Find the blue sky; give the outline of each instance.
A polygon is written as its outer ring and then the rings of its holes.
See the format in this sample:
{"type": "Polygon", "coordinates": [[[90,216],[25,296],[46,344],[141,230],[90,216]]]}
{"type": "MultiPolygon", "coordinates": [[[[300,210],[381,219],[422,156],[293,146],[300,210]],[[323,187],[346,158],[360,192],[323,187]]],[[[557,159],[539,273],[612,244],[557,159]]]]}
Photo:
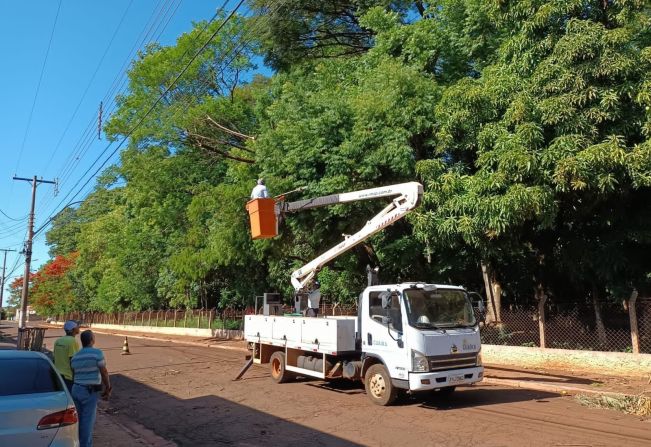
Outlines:
{"type": "MultiPolygon", "coordinates": [[[[192,22],[210,19],[224,1],[190,0],[114,0],[108,1],[62,0],[60,10],[58,0],[23,0],[19,1],[3,1],[0,17],[0,131],[2,138],[0,145],[0,210],[8,216],[0,214],[0,248],[21,250],[26,232],[31,190],[30,183],[13,181],[12,176],[29,177],[36,175],[47,180],[58,178],[60,183],[57,197],[53,185],[43,184],[37,188],[36,215],[36,228],[46,222],[49,217],[60,209],[56,207],[107,145],[106,141],[97,139],[97,112],[100,101],[104,100],[104,109],[110,111],[115,93],[123,86],[125,64],[131,60],[133,49],[141,48],[143,43],[156,41],[166,45],[173,44],[178,36],[192,28],[192,22]],[[34,102],[40,77],[41,84],[34,102]],[[50,50],[46,52],[52,35],[50,50]]],[[[36,269],[49,259],[43,231],[34,241],[32,268],[36,269]]],[[[7,283],[24,271],[24,261],[16,252],[7,255],[7,274],[16,266],[7,283]]],[[[95,183],[91,182],[76,200],[80,200],[95,183]]],[[[232,7],[237,3],[231,0],[228,7],[232,7]]],[[[0,269],[3,256],[0,251],[0,269]]]]}

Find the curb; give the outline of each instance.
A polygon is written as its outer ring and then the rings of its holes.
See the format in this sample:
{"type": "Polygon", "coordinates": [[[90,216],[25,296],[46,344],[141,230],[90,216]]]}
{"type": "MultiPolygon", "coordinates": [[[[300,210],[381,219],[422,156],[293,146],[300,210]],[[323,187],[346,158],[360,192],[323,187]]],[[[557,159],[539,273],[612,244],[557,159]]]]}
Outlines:
{"type": "Polygon", "coordinates": [[[149,447],[177,447],[177,444],[171,441],[165,439],[157,435],[151,430],[135,422],[120,416],[109,414],[106,410],[98,408],[98,416],[104,418],[107,422],[107,423],[116,427],[133,439],[145,444],[149,447]]]}
{"type": "Polygon", "coordinates": [[[543,382],[541,382],[507,379],[502,379],[490,377],[484,377],[482,382],[488,384],[504,386],[547,392],[564,395],[588,394],[593,395],[620,397],[632,397],[633,395],[608,391],[593,390],[579,387],[559,385],[554,385],[543,382]]]}

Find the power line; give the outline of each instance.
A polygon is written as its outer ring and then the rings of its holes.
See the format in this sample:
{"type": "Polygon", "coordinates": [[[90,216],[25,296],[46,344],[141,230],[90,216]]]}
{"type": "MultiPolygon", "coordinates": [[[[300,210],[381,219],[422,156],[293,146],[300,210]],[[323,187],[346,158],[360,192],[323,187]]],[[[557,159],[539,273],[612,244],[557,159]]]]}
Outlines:
{"type": "Polygon", "coordinates": [[[26,216],[25,216],[21,218],[13,218],[8,215],[1,209],[0,210],[0,214],[4,215],[7,219],[14,221],[22,221],[26,219],[28,217],[26,216]]]}
{"type": "MultiPolygon", "coordinates": [[[[21,229],[13,229],[15,230],[5,232],[0,235],[0,239],[7,239],[12,238],[17,235],[22,233],[26,230],[23,228],[19,228],[21,229]]],[[[21,227],[23,226],[22,224],[21,227]]]]}
{"type": "MultiPolygon", "coordinates": [[[[86,135],[94,128],[95,120],[95,116],[94,114],[85,130],[80,138],[73,148],[70,154],[59,173],[58,177],[63,177],[68,169],[72,169],[75,164],[75,158],[78,162],[81,157],[83,157],[81,148],[83,147],[86,135]],[[80,148],[80,149],[76,158],[75,155],[77,148],[80,148]]],[[[138,46],[138,42],[143,35],[141,31],[140,35],[136,40],[129,54],[123,63],[115,78],[111,87],[104,97],[103,102],[108,103],[107,99],[111,97],[113,85],[120,77],[125,68],[130,56],[134,49],[138,46]]],[[[149,25],[145,38],[146,39],[153,26],[161,16],[160,14],[170,0],[166,0],[166,2],[162,4],[154,21],[152,21],[152,18],[156,12],[155,8],[148,21],[149,25]]],[[[144,39],[140,44],[144,43],[144,39]]],[[[86,148],[87,151],[88,146],[86,148]]]]}
{"type": "MultiPolygon", "coordinates": [[[[234,15],[241,6],[244,0],[242,0],[217,29],[195,54],[184,68],[136,124],[124,137],[118,146],[84,183],[66,205],[60,209],[64,209],[69,206],[72,202],[86,187],[90,182],[117,152],[131,135],[136,130],[183,75],[200,54],[214,38],[217,34],[234,15]]],[[[255,17],[254,22],[255,26],[250,26],[246,28],[244,32],[231,38],[230,44],[234,44],[223,54],[222,63],[230,56],[228,60],[227,65],[233,62],[241,53],[245,49],[252,39],[247,42],[244,38],[255,31],[264,21],[259,17],[255,17]],[[237,37],[240,37],[240,42],[236,43],[237,37]]],[[[68,197],[106,152],[111,147],[110,143],[95,160],[88,170],[86,170],[64,198],[60,202],[55,209],[59,209],[68,197]]],[[[224,2],[224,4],[194,38],[195,42],[199,38],[217,17],[228,2],[224,2]]],[[[51,215],[44,224],[35,231],[35,237],[40,236],[41,232],[46,228],[57,213],[51,215]]],[[[189,107],[190,99],[186,99],[185,110],[189,107]]],[[[188,48],[179,59],[182,59],[189,50],[188,48]]],[[[176,105],[180,108],[183,104],[181,102],[176,105]]],[[[275,6],[279,9],[281,1],[275,6]]],[[[206,82],[204,79],[200,82],[206,82]]]]}
{"type": "MultiPolygon", "coordinates": [[[[119,150],[133,133],[144,121],[176,83],[208,45],[235,14],[244,2],[244,0],[240,0],[237,5],[222,22],[212,34],[208,40],[203,44],[181,71],[161,94],[145,113],[127,133],[118,145],[88,179],[81,187],[79,191],[73,195],[70,201],[74,200],[84,188],[97,174],[119,150]]],[[[80,178],[70,191],[54,209],[59,209],[66,199],[83,178],[110,148],[110,143],[96,159],[91,166],[80,178]]]]}
{"type": "MultiPolygon", "coordinates": [[[[165,19],[172,7],[174,0],[165,0],[158,9],[154,9],[143,30],[138,37],[122,64],[121,68],[116,75],[109,90],[105,95],[103,99],[104,103],[108,104],[112,101],[112,109],[105,112],[106,119],[108,118],[116,106],[113,95],[116,91],[123,91],[126,87],[126,80],[125,71],[135,51],[153,40],[159,39],[177,10],[182,0],[180,0],[167,19],[165,24],[156,35],[160,25],[165,19]],[[121,82],[118,81],[123,78],[121,82]]],[[[90,148],[94,138],[86,138],[94,133],[96,118],[94,114],[85,130],[68,157],[64,163],[62,168],[57,176],[60,180],[60,185],[64,184],[90,148]]],[[[51,204],[53,196],[39,206],[39,210],[45,208],[51,204]]]]}
{"type": "Polygon", "coordinates": [[[44,60],[42,66],[37,86],[24,135],[18,157],[15,170],[16,171],[18,170],[26,142],[34,111],[37,100],[48,59],[50,50],[60,11],[62,2],[62,0],[59,1],[53,26],[51,32],[44,60]]]}
{"type": "Polygon", "coordinates": [[[18,275],[12,276],[16,270],[17,270],[20,265],[20,262],[23,255],[22,253],[19,253],[12,267],[9,272],[10,273],[7,273],[4,280],[6,286],[8,280],[9,280],[15,277],[18,277],[18,275]]]}
{"type": "Polygon", "coordinates": [[[109,42],[94,71],[71,117],[66,125],[64,130],[49,158],[44,169],[47,170],[58,150],[67,132],[87,94],[104,60],[107,55],[128,12],[132,5],[134,0],[131,0],[124,11],[111,37],[109,42]]]}
{"type": "Polygon", "coordinates": [[[24,228],[24,225],[27,219],[22,219],[24,220],[8,225],[4,226],[0,231],[0,235],[6,234],[9,233],[15,233],[15,230],[19,228],[24,228]]]}

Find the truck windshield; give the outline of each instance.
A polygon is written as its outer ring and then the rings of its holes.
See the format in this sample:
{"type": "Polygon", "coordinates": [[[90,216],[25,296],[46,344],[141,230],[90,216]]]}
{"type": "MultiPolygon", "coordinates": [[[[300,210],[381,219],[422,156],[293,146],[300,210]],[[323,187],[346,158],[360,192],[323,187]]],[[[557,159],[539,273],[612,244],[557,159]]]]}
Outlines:
{"type": "Polygon", "coordinates": [[[404,291],[405,306],[409,324],[414,327],[422,329],[441,329],[459,327],[474,327],[476,321],[472,307],[464,292],[459,290],[446,290],[426,291],[422,289],[408,289],[404,291]]]}

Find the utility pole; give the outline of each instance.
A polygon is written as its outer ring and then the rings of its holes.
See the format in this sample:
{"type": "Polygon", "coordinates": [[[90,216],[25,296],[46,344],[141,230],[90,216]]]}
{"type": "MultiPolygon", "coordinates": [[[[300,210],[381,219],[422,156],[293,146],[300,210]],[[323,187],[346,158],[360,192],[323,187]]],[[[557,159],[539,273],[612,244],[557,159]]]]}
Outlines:
{"type": "Polygon", "coordinates": [[[4,255],[2,271],[2,275],[0,278],[0,307],[2,307],[3,299],[3,295],[5,286],[5,282],[6,262],[7,252],[14,252],[17,250],[5,249],[0,249],[0,251],[4,252],[4,255]]]}
{"type": "Polygon", "coordinates": [[[24,329],[25,327],[28,299],[28,294],[31,258],[32,252],[32,241],[34,233],[34,214],[36,194],[36,188],[39,183],[46,183],[56,185],[56,181],[51,181],[40,179],[35,176],[31,179],[13,176],[14,180],[26,181],[32,183],[32,192],[31,207],[29,216],[27,240],[25,244],[25,270],[23,280],[23,285],[21,299],[19,326],[19,329],[24,329]]]}

